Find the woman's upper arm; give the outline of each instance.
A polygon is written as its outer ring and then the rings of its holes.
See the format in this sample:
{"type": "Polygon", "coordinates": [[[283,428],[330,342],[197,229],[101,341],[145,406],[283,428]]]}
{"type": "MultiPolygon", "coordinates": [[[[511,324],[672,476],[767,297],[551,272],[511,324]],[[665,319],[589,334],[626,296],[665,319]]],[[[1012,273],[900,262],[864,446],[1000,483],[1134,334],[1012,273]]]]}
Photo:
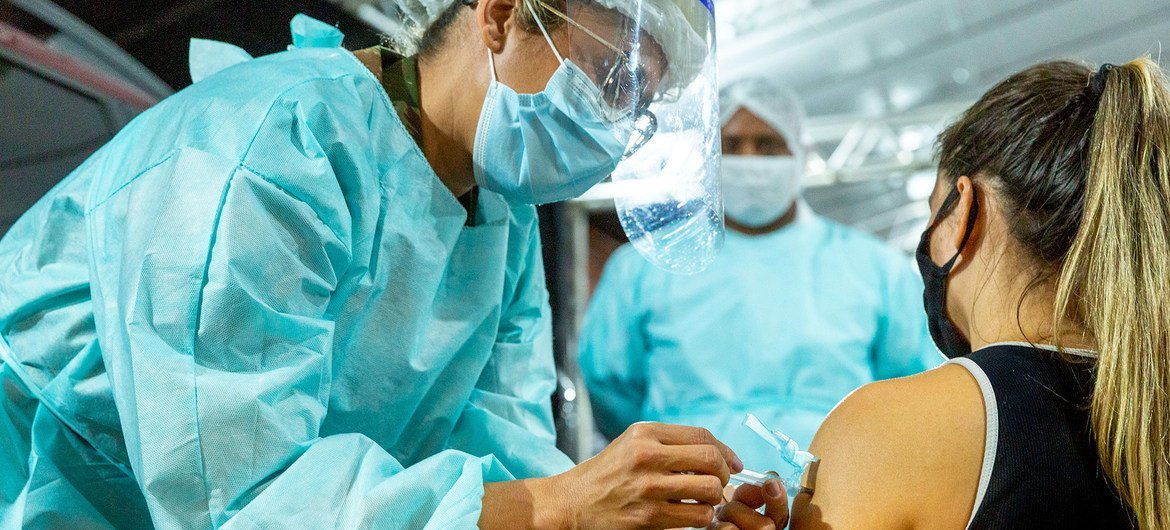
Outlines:
{"type": "Polygon", "coordinates": [[[983,403],[979,387],[961,366],[946,366],[917,376],[871,384],[852,393],[835,408],[818,431],[809,450],[821,459],[816,475],[813,495],[799,494],[793,506],[792,529],[861,528],[964,527],[970,515],[979,481],[985,433],[983,403]]]}

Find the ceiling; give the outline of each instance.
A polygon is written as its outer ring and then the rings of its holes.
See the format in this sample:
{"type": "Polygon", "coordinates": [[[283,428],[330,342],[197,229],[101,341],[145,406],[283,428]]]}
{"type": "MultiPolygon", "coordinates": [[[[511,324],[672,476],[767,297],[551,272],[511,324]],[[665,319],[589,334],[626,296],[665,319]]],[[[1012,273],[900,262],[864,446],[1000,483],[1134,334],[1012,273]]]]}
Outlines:
{"type": "Polygon", "coordinates": [[[1071,59],[1092,62],[1123,62],[1144,54],[1160,55],[1161,41],[1170,36],[1170,3],[1165,0],[720,0],[716,5],[720,39],[720,74],[725,81],[763,71],[784,78],[803,98],[811,116],[842,115],[880,116],[939,102],[972,101],[995,82],[1024,67],[1048,59],[1071,59]]]}

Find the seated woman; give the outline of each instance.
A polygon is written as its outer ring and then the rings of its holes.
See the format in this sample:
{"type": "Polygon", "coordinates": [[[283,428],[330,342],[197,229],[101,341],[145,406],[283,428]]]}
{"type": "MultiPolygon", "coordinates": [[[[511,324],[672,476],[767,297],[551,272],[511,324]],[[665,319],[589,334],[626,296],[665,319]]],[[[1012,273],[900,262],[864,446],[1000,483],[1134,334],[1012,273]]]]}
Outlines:
{"type": "MultiPolygon", "coordinates": [[[[917,257],[926,283],[925,305],[935,343],[953,360],[942,367],[916,376],[866,385],[841,402],[819,430],[809,450],[822,458],[816,478],[809,475],[792,508],[792,528],[1170,528],[1170,97],[1163,74],[1151,60],[1139,59],[1122,66],[1106,65],[1096,72],[1069,62],[1048,62],[1025,70],[998,84],[940,137],[940,175],[930,202],[934,219],[922,238],[917,257]]],[[[771,482],[766,491],[744,486],[720,514],[725,527],[764,528],[788,523],[788,508],[771,482]],[[767,518],[750,510],[768,500],[767,518]]]]}

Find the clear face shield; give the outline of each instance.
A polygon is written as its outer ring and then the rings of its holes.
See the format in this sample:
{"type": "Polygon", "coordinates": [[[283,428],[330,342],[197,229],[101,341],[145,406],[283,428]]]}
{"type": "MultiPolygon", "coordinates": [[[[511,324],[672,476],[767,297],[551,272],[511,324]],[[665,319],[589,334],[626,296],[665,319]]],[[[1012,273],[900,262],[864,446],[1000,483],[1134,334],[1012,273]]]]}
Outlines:
{"type": "Polygon", "coordinates": [[[719,176],[719,113],[715,60],[714,16],[710,0],[530,0],[546,27],[550,22],[564,27],[569,47],[560,51],[594,82],[606,120],[612,122],[627,146],[623,158],[611,178],[617,211],[622,225],[635,248],[652,263],[669,271],[686,274],[699,272],[712,262],[722,245],[724,228],[719,176]]]}

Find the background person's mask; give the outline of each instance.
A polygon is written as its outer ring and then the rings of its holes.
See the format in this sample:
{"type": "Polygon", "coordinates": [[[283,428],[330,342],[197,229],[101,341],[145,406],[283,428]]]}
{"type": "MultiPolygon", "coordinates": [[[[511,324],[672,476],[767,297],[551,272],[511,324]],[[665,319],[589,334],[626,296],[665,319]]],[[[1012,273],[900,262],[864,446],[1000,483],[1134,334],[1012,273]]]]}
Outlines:
{"type": "Polygon", "coordinates": [[[797,159],[792,156],[742,156],[724,155],[722,161],[722,182],[725,212],[730,219],[749,228],[758,228],[768,225],[786,214],[801,191],[800,177],[801,173],[797,159]]]}

